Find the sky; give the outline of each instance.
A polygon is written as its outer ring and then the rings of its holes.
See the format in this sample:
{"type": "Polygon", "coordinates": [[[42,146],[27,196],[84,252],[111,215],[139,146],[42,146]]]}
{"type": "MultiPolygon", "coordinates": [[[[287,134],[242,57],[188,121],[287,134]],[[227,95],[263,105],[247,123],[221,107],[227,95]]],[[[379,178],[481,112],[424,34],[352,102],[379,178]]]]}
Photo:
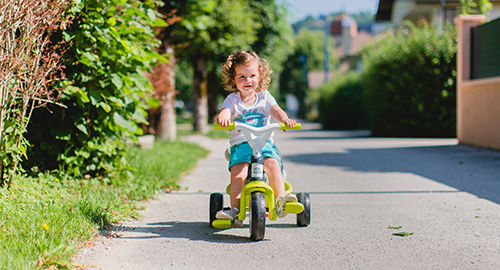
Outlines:
{"type": "Polygon", "coordinates": [[[369,12],[375,14],[377,10],[379,0],[286,0],[285,2],[287,6],[289,11],[292,15],[292,18],[290,18],[290,22],[295,22],[299,20],[303,19],[309,15],[316,17],[320,15],[326,15],[331,13],[343,11],[347,13],[358,13],[362,11],[369,12]]]}

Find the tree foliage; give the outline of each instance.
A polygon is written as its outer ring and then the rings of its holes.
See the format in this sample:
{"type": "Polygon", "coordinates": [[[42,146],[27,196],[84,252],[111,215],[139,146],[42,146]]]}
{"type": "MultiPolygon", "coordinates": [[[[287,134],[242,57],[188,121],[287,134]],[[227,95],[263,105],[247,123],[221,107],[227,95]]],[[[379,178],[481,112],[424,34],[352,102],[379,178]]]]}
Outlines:
{"type": "MultiPolygon", "coordinates": [[[[178,56],[191,63],[193,72],[193,105],[195,130],[202,131],[204,126],[209,119],[206,106],[206,97],[210,99],[211,110],[209,115],[212,116],[217,106],[218,97],[222,94],[219,77],[219,68],[226,59],[228,55],[237,50],[255,50],[260,56],[269,60],[273,68],[277,68],[287,53],[287,35],[291,34],[291,29],[286,20],[286,10],[275,1],[208,0],[200,1],[171,1],[166,5],[177,10],[177,14],[183,18],[181,22],[172,26],[172,40],[177,46],[178,56]]],[[[189,77],[184,74],[179,75],[184,78],[189,77]]]]}
{"type": "MultiPolygon", "coordinates": [[[[280,81],[279,85],[281,95],[293,94],[298,99],[299,103],[299,116],[303,117],[307,114],[306,101],[308,87],[307,76],[305,79],[302,72],[314,70],[323,70],[324,60],[324,32],[320,31],[314,31],[304,28],[295,37],[294,44],[292,52],[288,56],[283,65],[283,69],[280,75],[280,81]],[[304,70],[303,61],[307,62],[306,70],[304,70]]],[[[333,48],[330,48],[330,67],[332,67],[336,61],[334,54],[333,48]]],[[[334,46],[333,38],[330,38],[330,46],[334,46]]]]}
{"type": "Polygon", "coordinates": [[[460,9],[462,15],[477,14],[487,15],[488,13],[492,8],[492,3],[488,0],[460,0],[461,4],[460,9]]]}
{"type": "Polygon", "coordinates": [[[293,38],[294,37],[292,27],[287,21],[288,12],[287,12],[286,8],[276,1],[261,0],[257,1],[251,1],[250,6],[255,14],[257,15],[254,20],[254,24],[256,28],[256,38],[250,47],[261,57],[266,59],[269,63],[272,70],[278,74],[282,68],[282,64],[286,59],[287,56],[292,52],[293,38]]]}
{"type": "Polygon", "coordinates": [[[166,4],[165,9],[175,10],[182,19],[179,23],[172,25],[172,43],[177,45],[176,52],[179,57],[189,59],[193,68],[193,126],[196,131],[204,132],[208,130],[208,105],[207,101],[208,93],[209,75],[211,68],[210,61],[219,57],[225,52],[234,50],[236,48],[245,48],[255,40],[255,30],[252,23],[255,15],[248,11],[249,7],[247,1],[215,0],[206,0],[200,1],[188,0],[186,1],[171,1],[166,4]]]}
{"type": "Polygon", "coordinates": [[[123,157],[123,148],[127,141],[133,141],[142,131],[137,124],[145,123],[146,95],[152,88],[144,73],[162,57],[155,50],[159,44],[152,27],[157,26],[166,26],[165,22],[159,18],[155,10],[156,1],[120,0],[83,0],[76,2],[67,15],[75,17],[74,23],[60,33],[59,38],[71,42],[71,46],[63,58],[67,79],[64,83],[66,87],[59,100],[68,108],[50,106],[46,109],[40,109],[34,112],[32,123],[29,128],[29,140],[33,147],[29,154],[29,160],[24,164],[28,167],[36,165],[42,170],[58,168],[77,176],[85,174],[94,175],[104,175],[125,164],[123,157]]]}

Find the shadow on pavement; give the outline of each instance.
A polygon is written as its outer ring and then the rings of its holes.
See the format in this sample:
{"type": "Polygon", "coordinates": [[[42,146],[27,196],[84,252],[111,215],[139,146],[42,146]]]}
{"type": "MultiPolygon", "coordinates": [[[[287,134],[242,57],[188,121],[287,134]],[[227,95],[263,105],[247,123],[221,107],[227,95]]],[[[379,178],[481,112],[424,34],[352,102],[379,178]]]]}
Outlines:
{"type": "Polygon", "coordinates": [[[340,167],[345,170],[365,172],[393,172],[412,173],[475,195],[493,202],[500,204],[500,152],[462,145],[445,146],[413,147],[402,148],[349,149],[344,153],[319,153],[288,155],[283,159],[293,162],[314,165],[340,167]]]}
{"type": "Polygon", "coordinates": [[[136,226],[118,226],[112,229],[119,234],[121,232],[131,232],[141,234],[137,236],[124,236],[119,238],[124,239],[143,239],[166,238],[184,238],[193,241],[201,241],[217,243],[235,244],[239,244],[252,242],[249,238],[249,236],[241,236],[233,234],[224,234],[223,231],[234,230],[245,230],[245,234],[249,234],[247,225],[242,228],[234,228],[226,230],[216,229],[209,226],[207,222],[186,222],[172,221],[168,222],[149,223],[145,226],[140,227],[136,226]]]}
{"type": "Polygon", "coordinates": [[[360,139],[367,138],[371,137],[371,131],[367,130],[352,130],[354,131],[347,130],[343,131],[313,130],[295,130],[292,132],[290,132],[293,140],[328,140],[351,139],[360,139]],[[302,136],[296,136],[292,133],[298,132],[307,133],[316,132],[316,135],[302,136]]]}

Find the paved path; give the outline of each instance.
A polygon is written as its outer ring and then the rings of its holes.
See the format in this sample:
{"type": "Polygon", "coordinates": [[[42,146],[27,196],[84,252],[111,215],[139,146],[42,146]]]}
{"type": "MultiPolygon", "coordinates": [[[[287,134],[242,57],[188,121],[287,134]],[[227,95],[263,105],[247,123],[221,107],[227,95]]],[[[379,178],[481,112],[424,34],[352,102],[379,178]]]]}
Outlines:
{"type": "Polygon", "coordinates": [[[250,242],[248,227],[226,230],[214,230],[208,226],[208,205],[209,193],[224,190],[229,178],[222,152],[227,144],[226,140],[211,140],[201,137],[192,137],[212,152],[200,162],[195,170],[184,178],[182,185],[188,187],[187,191],[159,195],[157,200],[149,202],[141,220],[125,223],[115,228],[117,238],[95,240],[94,246],[83,250],[75,259],[90,269],[251,269],[258,267],[262,269],[500,269],[500,152],[458,145],[455,139],[402,139],[366,137],[364,132],[319,131],[311,123],[302,131],[281,133],[276,137],[292,184],[296,192],[303,191],[311,193],[312,223],[308,228],[297,228],[294,215],[267,224],[265,241],[250,242]],[[397,232],[415,233],[408,237],[393,236],[397,232]],[[388,229],[388,226],[402,226],[402,229],[388,229]]]}

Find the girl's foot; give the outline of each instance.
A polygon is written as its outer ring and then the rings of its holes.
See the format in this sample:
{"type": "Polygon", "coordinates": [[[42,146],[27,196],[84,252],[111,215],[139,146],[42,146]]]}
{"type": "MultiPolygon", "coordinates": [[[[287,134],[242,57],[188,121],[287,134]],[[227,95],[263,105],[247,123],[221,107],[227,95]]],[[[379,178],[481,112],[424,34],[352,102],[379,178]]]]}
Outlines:
{"type": "Polygon", "coordinates": [[[216,213],[216,219],[229,220],[231,220],[233,224],[234,227],[242,227],[243,224],[242,223],[237,217],[239,213],[239,209],[235,207],[231,208],[233,209],[223,210],[221,210],[216,213]]]}
{"type": "Polygon", "coordinates": [[[287,214],[285,211],[285,209],[286,203],[291,202],[296,202],[298,201],[296,196],[293,194],[289,194],[283,197],[281,196],[277,198],[276,203],[276,213],[279,218],[282,218],[286,216],[287,214]]]}

